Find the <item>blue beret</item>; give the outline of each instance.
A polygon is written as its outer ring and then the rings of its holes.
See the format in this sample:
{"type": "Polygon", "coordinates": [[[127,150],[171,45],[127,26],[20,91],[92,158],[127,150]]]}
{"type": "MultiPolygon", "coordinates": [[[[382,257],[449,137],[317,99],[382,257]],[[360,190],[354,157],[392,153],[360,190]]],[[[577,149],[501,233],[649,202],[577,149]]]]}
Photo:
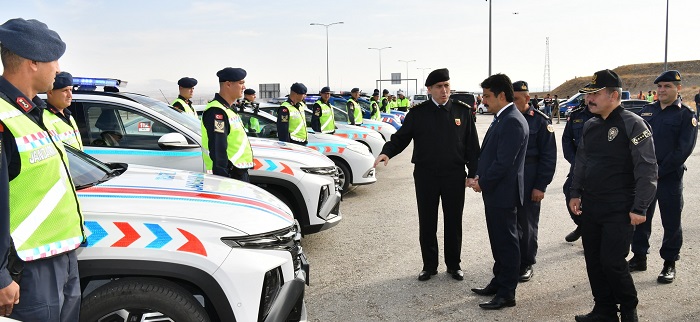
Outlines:
{"type": "Polygon", "coordinates": [[[1,45],[21,57],[31,60],[41,62],[50,62],[58,60],[64,54],[66,49],[66,45],[55,31],[48,29],[47,25],[37,20],[25,20],[21,18],[17,18],[9,20],[0,26],[0,41],[1,45]]]}
{"type": "Polygon", "coordinates": [[[219,82],[223,82],[230,81],[234,82],[242,80],[246,77],[247,74],[245,70],[241,68],[226,67],[215,74],[219,77],[219,82]]]}
{"type": "Polygon", "coordinates": [[[331,93],[331,92],[330,88],[326,86],[327,87],[323,87],[320,92],[321,93],[331,93]]]}
{"type": "Polygon", "coordinates": [[[450,79],[448,69],[444,68],[442,69],[437,69],[432,71],[427,77],[425,82],[425,86],[431,86],[437,83],[447,81],[450,79]]]}
{"type": "Polygon", "coordinates": [[[251,88],[247,88],[246,90],[245,88],[244,94],[247,95],[251,95],[256,94],[256,91],[255,90],[251,88]]]}
{"type": "Polygon", "coordinates": [[[379,96],[380,94],[378,89],[374,89],[372,96],[379,96]]]}
{"type": "Polygon", "coordinates": [[[198,82],[196,79],[188,77],[183,77],[176,83],[180,86],[186,88],[192,88],[196,86],[198,82]]]}
{"type": "Polygon", "coordinates": [[[676,70],[668,70],[670,71],[666,71],[659,76],[655,79],[654,84],[658,84],[660,82],[679,82],[681,81],[681,77],[680,73],[676,70]]]}
{"type": "Polygon", "coordinates": [[[383,92],[383,94],[389,94],[390,93],[388,89],[384,89],[383,92]]]}
{"type": "Polygon", "coordinates": [[[360,92],[360,89],[358,88],[353,88],[351,91],[351,93],[360,92]]]}
{"type": "Polygon", "coordinates": [[[512,85],[514,92],[525,92],[529,91],[528,83],[524,81],[516,81],[516,82],[512,84],[512,85]]]}
{"type": "Polygon", "coordinates": [[[73,85],[73,79],[71,74],[67,72],[59,72],[55,77],[54,83],[53,85],[53,89],[61,89],[73,85]]]}
{"type": "Polygon", "coordinates": [[[291,86],[290,90],[295,93],[300,94],[307,94],[307,89],[305,85],[301,83],[295,83],[291,86]]]}

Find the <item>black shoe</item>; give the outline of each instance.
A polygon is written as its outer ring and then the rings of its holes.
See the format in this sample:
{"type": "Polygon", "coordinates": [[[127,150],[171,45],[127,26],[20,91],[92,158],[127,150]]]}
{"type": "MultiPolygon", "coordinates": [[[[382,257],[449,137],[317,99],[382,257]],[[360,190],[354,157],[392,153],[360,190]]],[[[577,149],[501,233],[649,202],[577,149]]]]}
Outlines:
{"type": "Polygon", "coordinates": [[[516,306],[516,302],[514,298],[509,298],[511,299],[501,297],[496,295],[493,299],[487,302],[481,303],[478,305],[482,308],[488,310],[498,310],[504,307],[512,307],[516,306]]]}
{"type": "Polygon", "coordinates": [[[647,259],[646,255],[643,255],[635,254],[630,260],[628,263],[629,269],[630,272],[639,271],[646,271],[647,269],[647,259]]]}
{"type": "Polygon", "coordinates": [[[575,317],[575,321],[580,322],[618,322],[619,320],[617,316],[617,313],[613,313],[610,315],[604,315],[599,313],[591,312],[590,313],[583,315],[576,315],[575,317]]]}
{"type": "Polygon", "coordinates": [[[534,271],[532,265],[529,265],[520,271],[519,282],[526,282],[530,280],[534,274],[534,271]]]}
{"type": "Polygon", "coordinates": [[[675,262],[665,261],[664,266],[661,272],[657,278],[658,283],[668,284],[672,283],[674,281],[676,273],[675,266],[675,262]]]}
{"type": "Polygon", "coordinates": [[[490,283],[486,287],[482,288],[472,288],[471,291],[479,295],[486,296],[491,296],[496,294],[498,290],[497,286],[494,285],[490,283]]]}
{"type": "Polygon", "coordinates": [[[418,278],[419,281],[425,281],[430,279],[432,275],[436,275],[437,273],[437,271],[428,271],[424,270],[419,273],[418,278]]]}
{"type": "Polygon", "coordinates": [[[622,311],[620,316],[621,318],[621,322],[639,322],[638,317],[636,309],[635,309],[631,311],[622,311]]]}
{"type": "Polygon", "coordinates": [[[578,227],[570,233],[566,236],[565,235],[565,240],[568,242],[573,242],[578,240],[581,236],[579,227],[578,227]]]}
{"type": "Polygon", "coordinates": [[[447,269],[447,274],[450,274],[453,279],[458,280],[460,281],[464,279],[464,275],[461,269],[454,270],[450,269],[447,269]]]}

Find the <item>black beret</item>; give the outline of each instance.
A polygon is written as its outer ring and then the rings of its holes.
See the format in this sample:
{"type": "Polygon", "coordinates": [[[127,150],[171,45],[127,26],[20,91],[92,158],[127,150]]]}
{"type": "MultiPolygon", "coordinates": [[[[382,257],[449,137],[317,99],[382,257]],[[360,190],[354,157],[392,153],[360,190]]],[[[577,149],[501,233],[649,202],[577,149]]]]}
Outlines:
{"type": "Polygon", "coordinates": [[[256,94],[256,91],[255,90],[251,88],[248,88],[244,90],[244,94],[247,95],[251,95],[256,94]]]}
{"type": "Polygon", "coordinates": [[[326,86],[327,87],[323,87],[320,92],[321,93],[329,93],[331,92],[330,88],[326,86]]]}
{"type": "Polygon", "coordinates": [[[378,89],[374,89],[372,96],[379,96],[380,94],[378,89]]]}
{"type": "Polygon", "coordinates": [[[448,69],[444,68],[442,69],[438,69],[431,72],[430,73],[427,77],[425,82],[425,86],[431,86],[439,82],[449,81],[449,73],[448,69]]]}
{"type": "Polygon", "coordinates": [[[596,72],[593,76],[589,84],[588,84],[583,88],[579,90],[579,93],[593,93],[597,92],[606,87],[621,88],[622,86],[622,82],[618,75],[612,70],[607,69],[596,72]]]}
{"type": "Polygon", "coordinates": [[[528,83],[524,81],[516,81],[516,82],[512,84],[512,85],[514,92],[525,92],[529,91],[528,83]]]}
{"type": "Polygon", "coordinates": [[[654,84],[658,84],[660,82],[679,82],[681,81],[681,77],[680,73],[676,70],[668,70],[670,71],[666,71],[659,76],[655,79],[654,84]]]}
{"type": "Polygon", "coordinates": [[[291,86],[290,90],[295,93],[300,94],[307,94],[307,87],[302,83],[295,83],[291,86]]]}
{"type": "Polygon", "coordinates": [[[198,82],[196,79],[188,77],[184,77],[180,79],[177,84],[182,87],[187,88],[192,88],[196,86],[198,82]]]}
{"type": "Polygon", "coordinates": [[[234,82],[242,80],[246,77],[247,74],[245,70],[241,68],[226,67],[215,74],[219,77],[219,82],[223,82],[230,81],[234,82]]]}
{"type": "Polygon", "coordinates": [[[73,85],[73,79],[71,74],[67,72],[59,72],[55,77],[54,83],[53,85],[53,89],[61,89],[73,85]]]}
{"type": "Polygon", "coordinates": [[[26,20],[19,18],[9,20],[0,26],[0,41],[1,45],[21,57],[31,60],[41,62],[50,62],[58,60],[64,54],[66,49],[66,45],[55,31],[48,29],[47,25],[37,20],[32,19],[26,20]]]}
{"type": "Polygon", "coordinates": [[[381,92],[383,92],[383,94],[389,94],[389,90],[387,89],[385,89],[381,92]]]}
{"type": "Polygon", "coordinates": [[[360,92],[360,89],[358,88],[353,88],[351,91],[351,93],[360,92]]]}

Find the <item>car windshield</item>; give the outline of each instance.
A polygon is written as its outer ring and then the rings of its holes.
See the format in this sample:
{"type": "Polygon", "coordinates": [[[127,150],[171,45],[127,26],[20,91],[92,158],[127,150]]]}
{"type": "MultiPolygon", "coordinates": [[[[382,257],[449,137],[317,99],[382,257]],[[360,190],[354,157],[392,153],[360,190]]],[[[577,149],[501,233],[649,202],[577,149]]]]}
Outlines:
{"type": "Polygon", "coordinates": [[[113,169],[109,166],[90,156],[81,151],[79,151],[68,145],[64,145],[66,150],[69,163],[69,170],[73,183],[78,191],[79,190],[93,186],[109,180],[110,179],[124,171],[126,169],[119,167],[124,164],[119,164],[113,169]]]}
{"type": "Polygon", "coordinates": [[[169,105],[159,100],[154,99],[150,97],[138,94],[130,93],[120,93],[123,95],[136,101],[142,105],[173,120],[186,127],[195,133],[201,133],[201,128],[199,120],[183,113],[181,113],[174,109],[169,105]]]}

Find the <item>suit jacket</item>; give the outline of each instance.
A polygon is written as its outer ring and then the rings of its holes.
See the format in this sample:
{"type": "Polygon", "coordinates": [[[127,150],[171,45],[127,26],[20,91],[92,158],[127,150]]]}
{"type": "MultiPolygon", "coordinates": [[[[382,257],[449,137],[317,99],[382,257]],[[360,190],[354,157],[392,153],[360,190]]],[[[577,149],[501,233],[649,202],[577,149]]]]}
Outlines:
{"type": "Polygon", "coordinates": [[[503,111],[495,123],[491,125],[484,139],[477,169],[478,181],[482,194],[485,206],[504,207],[516,207],[522,205],[524,200],[524,163],[529,135],[527,121],[514,105],[510,103],[503,111]]]}

